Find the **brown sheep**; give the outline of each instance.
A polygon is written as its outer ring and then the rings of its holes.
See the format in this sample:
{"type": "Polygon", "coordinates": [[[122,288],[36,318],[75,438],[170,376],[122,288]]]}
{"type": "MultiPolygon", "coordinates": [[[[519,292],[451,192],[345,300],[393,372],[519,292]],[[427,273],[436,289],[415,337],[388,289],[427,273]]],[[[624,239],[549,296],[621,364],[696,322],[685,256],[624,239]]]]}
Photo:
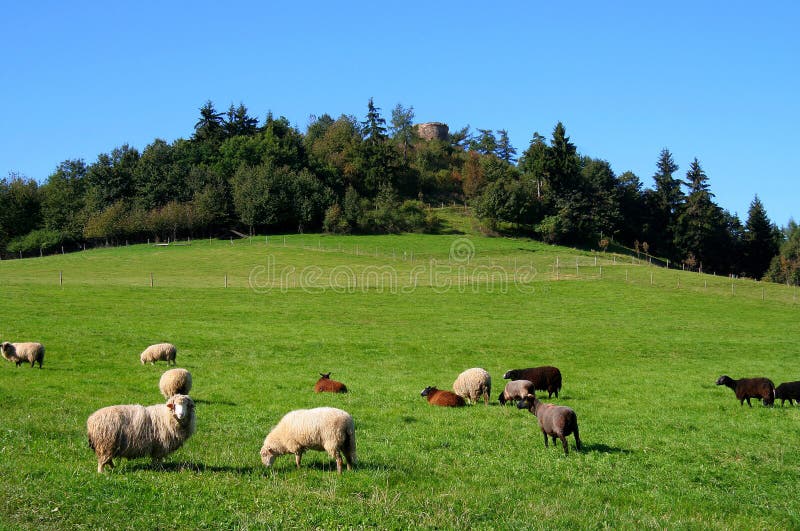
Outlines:
{"type": "Polygon", "coordinates": [[[347,393],[347,387],[341,382],[330,379],[330,372],[328,373],[320,373],[320,379],[316,383],[314,387],[314,392],[319,393],[323,392],[342,393],[347,393]]]}
{"type": "Polygon", "coordinates": [[[466,405],[465,400],[460,396],[450,391],[442,390],[438,390],[436,387],[428,386],[421,392],[421,396],[426,397],[428,404],[446,407],[462,407],[466,405]]]}
{"type": "Polygon", "coordinates": [[[794,399],[800,403],[800,381],[795,381],[791,382],[781,383],[775,390],[775,399],[781,399],[781,405],[784,405],[785,400],[790,400],[790,405],[794,405],[794,399]]]}
{"type": "Polygon", "coordinates": [[[562,377],[559,369],[552,366],[537,367],[522,369],[513,369],[506,372],[503,377],[504,379],[517,380],[528,380],[534,383],[535,390],[548,391],[548,399],[554,394],[557,399],[562,386],[562,377]]]}
{"type": "Polygon", "coordinates": [[[534,394],[535,392],[534,384],[528,380],[514,380],[507,383],[503,391],[498,397],[498,401],[503,405],[510,401],[520,400],[524,398],[529,394],[534,394]]]}
{"type": "Polygon", "coordinates": [[[561,440],[565,454],[568,455],[568,444],[565,436],[574,434],[577,450],[581,450],[581,444],[576,413],[570,407],[542,403],[533,395],[527,395],[525,399],[519,401],[517,405],[518,409],[527,409],[537,417],[540,428],[544,436],[544,443],[547,448],[549,435],[555,446],[556,436],[561,440]]]}
{"type": "Polygon", "coordinates": [[[716,385],[723,385],[730,388],[735,392],[736,398],[740,400],[740,406],[746,401],[751,408],[750,398],[761,398],[763,405],[768,406],[774,404],[775,394],[775,387],[772,381],[767,378],[746,378],[735,380],[724,374],[716,381],[716,385]]]}

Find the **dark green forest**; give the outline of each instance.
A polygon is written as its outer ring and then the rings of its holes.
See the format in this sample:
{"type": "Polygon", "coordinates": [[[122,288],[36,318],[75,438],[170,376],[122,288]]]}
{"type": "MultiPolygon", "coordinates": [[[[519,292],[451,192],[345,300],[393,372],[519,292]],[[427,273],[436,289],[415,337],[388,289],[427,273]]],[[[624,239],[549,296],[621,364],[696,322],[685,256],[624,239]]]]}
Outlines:
{"type": "Polygon", "coordinates": [[[794,221],[781,230],[769,220],[763,204],[756,195],[744,221],[715,204],[709,178],[696,157],[682,174],[668,148],[654,155],[653,189],[644,187],[638,175],[628,172],[617,175],[607,161],[578,153],[562,122],[555,125],[548,139],[536,131],[523,153],[512,146],[505,130],[459,128],[440,138],[421,138],[415,125],[413,107],[395,106],[388,121],[370,98],[363,120],[351,115],[312,116],[304,133],[270,112],[261,123],[242,103],[221,113],[210,100],[201,107],[191,137],[170,143],[157,138],[141,151],[125,144],[87,164],[84,160],[64,160],[43,184],[15,173],[0,181],[0,256],[9,258],[75,250],[87,246],[229,235],[231,230],[252,234],[277,232],[388,233],[412,231],[436,232],[441,224],[433,207],[456,202],[469,207],[488,234],[521,234],[553,243],[600,249],[623,248],[657,257],[675,267],[797,284],[800,279],[800,230],[794,221]]]}

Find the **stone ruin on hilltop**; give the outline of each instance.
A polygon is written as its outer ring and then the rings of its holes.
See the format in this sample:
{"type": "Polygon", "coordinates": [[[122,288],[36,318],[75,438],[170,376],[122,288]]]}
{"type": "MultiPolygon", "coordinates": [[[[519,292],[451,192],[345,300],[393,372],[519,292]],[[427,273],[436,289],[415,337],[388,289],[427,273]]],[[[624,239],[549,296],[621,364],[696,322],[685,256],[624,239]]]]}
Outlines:
{"type": "Polygon", "coordinates": [[[417,133],[420,138],[424,140],[438,140],[447,141],[449,137],[449,129],[446,124],[438,122],[427,122],[427,123],[416,124],[417,133]]]}

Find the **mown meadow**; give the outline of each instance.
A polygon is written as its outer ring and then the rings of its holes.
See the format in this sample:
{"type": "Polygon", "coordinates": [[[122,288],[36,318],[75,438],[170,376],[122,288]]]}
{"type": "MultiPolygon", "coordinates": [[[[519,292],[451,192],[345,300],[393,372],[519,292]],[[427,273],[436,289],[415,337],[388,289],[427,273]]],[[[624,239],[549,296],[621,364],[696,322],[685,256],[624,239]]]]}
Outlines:
{"type": "Polygon", "coordinates": [[[800,505],[795,494],[800,461],[796,446],[800,407],[741,407],[730,390],[713,384],[718,376],[768,376],[776,383],[800,379],[800,307],[791,288],[651,267],[630,257],[552,247],[526,240],[455,234],[359,237],[298,235],[226,241],[199,240],[183,246],[132,246],[0,263],[0,340],[40,340],[47,348],[43,370],[0,364],[0,527],[9,528],[463,528],[795,528],[800,526],[800,505]],[[95,409],[112,404],[161,402],[157,382],[166,365],[141,366],[137,356],[146,345],[167,340],[178,345],[178,365],[193,372],[197,433],[159,469],[145,459],[118,462],[116,470],[100,475],[86,440],[85,420],[95,409]],[[264,469],[258,453],[267,431],[289,410],[324,405],[344,408],[355,418],[359,465],[337,477],[333,462],[324,453],[308,452],[299,471],[290,455],[279,458],[272,470],[264,469]],[[565,457],[559,448],[545,449],[533,414],[497,403],[506,369],[547,364],[559,366],[565,379],[559,402],[577,411],[584,448],[565,457]],[[492,404],[452,410],[432,407],[418,394],[427,384],[449,389],[459,372],[474,365],[486,368],[493,377],[492,404]],[[311,390],[319,372],[329,372],[352,391],[345,395],[316,395],[311,390]]]}

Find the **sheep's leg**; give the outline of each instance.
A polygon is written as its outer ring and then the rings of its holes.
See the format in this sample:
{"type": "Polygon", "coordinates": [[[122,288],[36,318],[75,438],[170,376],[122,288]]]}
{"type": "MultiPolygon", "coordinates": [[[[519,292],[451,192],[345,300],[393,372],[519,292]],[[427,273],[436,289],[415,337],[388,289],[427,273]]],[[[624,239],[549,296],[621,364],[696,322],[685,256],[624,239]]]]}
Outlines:
{"type": "Polygon", "coordinates": [[[547,433],[543,431],[544,437],[545,448],[549,447],[548,437],[547,433]]]}
{"type": "Polygon", "coordinates": [[[344,453],[344,457],[346,461],[346,464],[347,470],[351,470],[355,460],[354,456],[350,450],[345,450],[344,453]]]}
{"type": "Polygon", "coordinates": [[[302,452],[296,452],[295,455],[296,466],[299,470],[300,466],[302,457],[302,452]]]}
{"type": "Polygon", "coordinates": [[[581,450],[581,443],[579,435],[579,431],[577,425],[576,425],[574,429],[574,438],[575,436],[576,446],[577,450],[581,450]]]}
{"type": "Polygon", "coordinates": [[[748,404],[748,406],[752,407],[751,400],[750,402],[750,397],[747,397],[746,400],[748,404]]]}
{"type": "MultiPolygon", "coordinates": [[[[338,450],[334,451],[337,468],[337,474],[341,474],[342,472],[342,465],[343,463],[341,454],[338,450]]],[[[348,468],[349,470],[349,466],[348,464],[348,468]]]]}
{"type": "Polygon", "coordinates": [[[563,435],[559,435],[560,440],[561,439],[565,455],[568,455],[568,443],[566,437],[563,435]]]}
{"type": "Polygon", "coordinates": [[[112,469],[114,468],[113,457],[98,457],[98,473],[104,473],[104,467],[107,466],[112,469]]]}

